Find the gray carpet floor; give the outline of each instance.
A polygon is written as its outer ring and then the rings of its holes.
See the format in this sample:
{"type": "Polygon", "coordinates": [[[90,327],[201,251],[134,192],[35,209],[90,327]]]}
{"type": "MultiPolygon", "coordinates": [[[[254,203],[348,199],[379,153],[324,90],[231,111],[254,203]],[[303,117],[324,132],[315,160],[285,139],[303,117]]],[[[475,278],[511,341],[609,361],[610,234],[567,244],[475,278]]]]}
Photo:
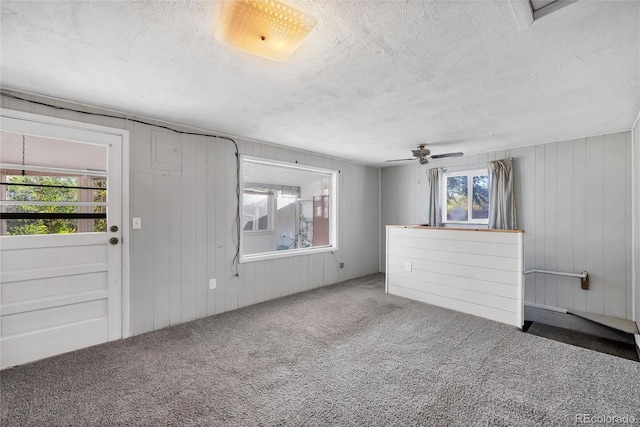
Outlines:
{"type": "Polygon", "coordinates": [[[70,353],[1,372],[1,425],[75,425],[82,426],[179,425],[224,426],[247,425],[365,425],[462,425],[573,425],[577,414],[590,414],[597,417],[630,417],[640,424],[640,363],[527,334],[512,327],[468,315],[385,294],[383,275],[373,275],[299,294],[147,334],[70,353]]]}

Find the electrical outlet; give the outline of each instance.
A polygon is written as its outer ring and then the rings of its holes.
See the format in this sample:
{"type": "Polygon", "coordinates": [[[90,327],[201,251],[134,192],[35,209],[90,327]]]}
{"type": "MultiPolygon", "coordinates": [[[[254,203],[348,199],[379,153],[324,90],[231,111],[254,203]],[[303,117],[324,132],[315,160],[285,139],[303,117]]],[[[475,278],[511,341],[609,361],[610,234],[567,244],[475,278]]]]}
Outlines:
{"type": "Polygon", "coordinates": [[[341,268],[344,268],[344,263],[342,260],[339,264],[340,269],[341,268]]]}
{"type": "Polygon", "coordinates": [[[412,271],[412,263],[410,262],[405,262],[405,271],[410,272],[412,271]]]}
{"type": "Polygon", "coordinates": [[[209,289],[211,290],[215,290],[216,288],[216,280],[215,278],[211,278],[209,282],[209,289]]]}

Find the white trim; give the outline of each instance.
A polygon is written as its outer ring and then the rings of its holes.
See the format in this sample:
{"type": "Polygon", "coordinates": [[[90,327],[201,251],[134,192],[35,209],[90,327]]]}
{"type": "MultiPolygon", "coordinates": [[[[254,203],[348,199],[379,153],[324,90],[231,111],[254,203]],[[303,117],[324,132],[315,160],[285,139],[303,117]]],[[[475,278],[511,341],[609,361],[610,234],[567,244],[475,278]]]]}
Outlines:
{"type": "Polygon", "coordinates": [[[249,162],[254,163],[268,165],[277,165],[288,168],[292,169],[296,169],[304,171],[310,171],[328,174],[337,174],[339,171],[301,164],[297,163],[293,163],[265,158],[257,157],[249,155],[244,154],[240,154],[241,160],[245,160],[249,162]]]}
{"type": "Polygon", "coordinates": [[[10,164],[2,163],[0,165],[0,169],[21,170],[26,170],[38,172],[44,172],[61,173],[74,175],[79,174],[79,175],[100,176],[106,176],[109,174],[105,171],[88,169],[83,170],[67,168],[50,167],[40,166],[23,165],[15,164],[10,164]]]}
{"type": "Polygon", "coordinates": [[[524,286],[525,282],[524,263],[524,233],[518,233],[518,265],[517,270],[522,273],[518,275],[517,284],[517,295],[518,307],[517,322],[521,330],[524,324],[524,286]]]}
{"type": "MultiPolygon", "coordinates": [[[[96,145],[109,145],[116,141],[121,143],[122,178],[121,199],[121,230],[122,234],[121,287],[121,337],[125,338],[131,336],[130,323],[130,273],[129,222],[129,131],[124,129],[110,127],[43,115],[2,108],[0,108],[0,128],[9,132],[17,130],[21,133],[47,134],[54,138],[58,137],[66,140],[85,143],[89,140],[96,145]]],[[[101,171],[91,171],[92,174],[99,174],[101,171]]]]}
{"type": "Polygon", "coordinates": [[[577,0],[561,0],[555,1],[539,9],[534,11],[529,0],[509,0],[510,4],[520,31],[524,31],[531,26],[533,22],[551,13],[576,1],[577,0]]]}
{"type": "Polygon", "coordinates": [[[103,126],[57,118],[1,108],[0,109],[0,127],[4,130],[11,132],[37,136],[46,135],[53,139],[62,139],[67,141],[76,142],[87,144],[87,141],[94,145],[109,145],[114,142],[118,142],[122,135],[115,131],[123,129],[111,128],[103,126]]]}
{"type": "Polygon", "coordinates": [[[385,293],[389,293],[389,229],[390,229],[387,225],[385,228],[386,241],[385,250],[385,293]]]}
{"type": "Polygon", "coordinates": [[[265,252],[253,255],[247,255],[241,256],[240,262],[241,264],[260,261],[285,258],[297,256],[317,254],[329,252],[333,253],[338,251],[337,249],[331,246],[321,246],[323,247],[301,248],[281,251],[265,252]]]}
{"type": "Polygon", "coordinates": [[[87,207],[101,206],[106,207],[108,204],[104,202],[59,202],[37,201],[6,200],[4,201],[0,201],[0,206],[22,205],[29,206],[89,206],[87,207]]]}
{"type": "Polygon", "coordinates": [[[568,312],[566,309],[550,306],[534,303],[528,302],[524,302],[524,306],[525,306],[552,311],[566,314],[568,312]]]}
{"type": "Polygon", "coordinates": [[[535,21],[564,7],[576,1],[577,0],[557,0],[533,12],[533,17],[535,21]]]}
{"type": "MultiPolygon", "coordinates": [[[[243,217],[244,183],[244,162],[243,160],[245,156],[244,154],[239,154],[239,170],[237,179],[239,180],[238,185],[239,192],[238,197],[237,204],[237,218],[236,218],[238,230],[238,243],[237,264],[243,264],[244,243],[242,225],[243,217]]],[[[238,267],[236,265],[236,273],[238,267]]]]}
{"type": "MultiPolygon", "coordinates": [[[[383,272],[383,261],[384,263],[384,271],[386,271],[386,246],[385,249],[385,255],[384,260],[380,250],[382,247],[382,202],[381,204],[382,196],[382,178],[381,176],[382,172],[382,168],[378,168],[378,245],[379,251],[378,258],[379,272],[383,272]]],[[[387,291],[386,284],[386,277],[385,280],[385,292],[387,291]]],[[[386,228],[385,230],[385,243],[386,241],[386,228]]]]}
{"type": "Polygon", "coordinates": [[[130,229],[131,225],[130,218],[130,137],[129,130],[120,130],[122,139],[122,187],[121,191],[122,199],[121,213],[122,221],[121,225],[122,237],[121,241],[122,249],[122,284],[121,319],[122,339],[132,336],[131,317],[131,307],[130,302],[131,298],[130,291],[130,229]]]}
{"type": "Polygon", "coordinates": [[[640,297],[637,293],[636,289],[639,285],[640,277],[637,277],[638,261],[639,254],[636,253],[636,247],[637,231],[640,226],[639,222],[640,212],[635,212],[640,201],[636,200],[638,191],[638,184],[635,178],[637,165],[636,158],[640,155],[636,152],[639,148],[636,143],[636,132],[635,130],[639,123],[640,119],[640,109],[631,129],[631,175],[632,209],[632,229],[631,231],[632,239],[631,243],[632,261],[631,267],[632,271],[632,310],[631,317],[636,323],[640,330],[640,320],[636,309],[637,301],[640,297]]]}
{"type": "Polygon", "coordinates": [[[529,0],[510,0],[510,4],[520,31],[524,31],[532,24],[534,20],[533,11],[529,0]]]}
{"type": "Polygon", "coordinates": [[[631,128],[632,133],[633,131],[640,120],[640,111],[639,109],[636,119],[635,119],[631,128]]]}

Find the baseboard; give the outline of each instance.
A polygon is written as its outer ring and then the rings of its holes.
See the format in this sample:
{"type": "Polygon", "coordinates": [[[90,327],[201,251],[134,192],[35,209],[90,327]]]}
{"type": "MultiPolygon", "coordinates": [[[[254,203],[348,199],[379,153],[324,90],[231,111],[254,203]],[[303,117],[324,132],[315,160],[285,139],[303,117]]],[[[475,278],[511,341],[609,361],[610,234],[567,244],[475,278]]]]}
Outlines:
{"type": "Polygon", "coordinates": [[[525,320],[577,331],[596,336],[621,342],[638,346],[640,342],[638,336],[631,334],[616,330],[580,317],[570,314],[525,305],[525,320]]]}
{"type": "Polygon", "coordinates": [[[640,336],[639,334],[635,334],[635,342],[636,350],[638,357],[639,361],[640,359],[640,336]]]}

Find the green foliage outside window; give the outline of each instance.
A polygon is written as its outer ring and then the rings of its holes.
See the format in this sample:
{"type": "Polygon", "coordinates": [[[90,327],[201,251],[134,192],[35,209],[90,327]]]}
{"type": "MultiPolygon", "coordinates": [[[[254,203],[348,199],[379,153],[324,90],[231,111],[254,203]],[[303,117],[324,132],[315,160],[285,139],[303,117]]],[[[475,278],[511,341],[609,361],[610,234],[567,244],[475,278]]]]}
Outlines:
{"type": "Polygon", "coordinates": [[[446,178],[446,204],[447,220],[464,221],[469,221],[469,194],[471,189],[472,204],[471,214],[473,219],[487,219],[489,208],[489,188],[488,175],[455,175],[446,178]],[[471,178],[472,189],[469,188],[469,178],[471,178]]]}
{"type": "MultiPolygon", "coordinates": [[[[78,190],[70,187],[78,187],[78,179],[74,177],[46,176],[17,176],[7,176],[6,199],[17,203],[6,207],[6,212],[11,213],[77,213],[77,206],[20,205],[19,201],[60,202],[78,202],[78,190]],[[52,186],[56,187],[46,187],[15,185],[10,184],[26,184],[52,186]]],[[[61,234],[76,233],[78,229],[78,219],[6,219],[6,235],[61,234]]],[[[96,191],[92,190],[94,202],[106,202],[106,183],[105,179],[93,180],[94,187],[105,189],[96,191]]],[[[95,219],[92,231],[101,232],[106,231],[106,219],[95,219]]],[[[103,207],[97,206],[93,207],[94,214],[104,212],[103,207]]]]}

